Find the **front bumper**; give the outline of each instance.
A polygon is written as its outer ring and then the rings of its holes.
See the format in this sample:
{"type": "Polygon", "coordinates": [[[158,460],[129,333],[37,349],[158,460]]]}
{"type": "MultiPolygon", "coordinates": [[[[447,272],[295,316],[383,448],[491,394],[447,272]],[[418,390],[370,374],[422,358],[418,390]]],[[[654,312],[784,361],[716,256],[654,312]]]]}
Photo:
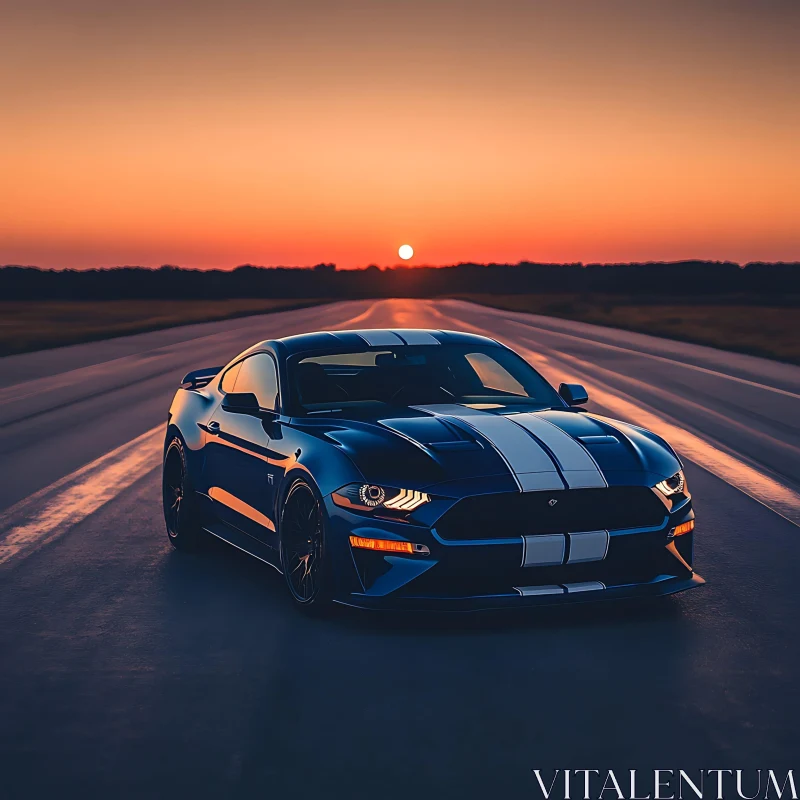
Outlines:
{"type": "Polygon", "coordinates": [[[703,579],[693,571],[693,532],[671,539],[669,535],[675,525],[693,517],[689,504],[682,507],[678,513],[665,515],[663,524],[654,527],[609,531],[606,555],[587,562],[524,566],[524,537],[460,540],[442,539],[432,527],[371,518],[337,507],[326,497],[329,524],[326,535],[333,564],[336,602],[363,608],[430,609],[462,611],[580,603],[617,599],[668,595],[704,584],[703,579]],[[349,536],[407,541],[428,546],[431,555],[391,554],[350,548],[349,536]]]}

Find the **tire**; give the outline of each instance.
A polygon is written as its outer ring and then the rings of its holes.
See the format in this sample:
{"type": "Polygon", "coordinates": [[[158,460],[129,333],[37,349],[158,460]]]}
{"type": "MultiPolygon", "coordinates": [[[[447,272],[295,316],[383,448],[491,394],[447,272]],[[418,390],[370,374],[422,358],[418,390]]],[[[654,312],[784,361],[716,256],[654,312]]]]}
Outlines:
{"type": "Polygon", "coordinates": [[[162,498],[167,534],[170,542],[177,550],[192,551],[197,549],[200,543],[201,533],[196,505],[195,495],[189,479],[183,442],[176,435],[169,444],[165,453],[162,476],[162,498]]]}
{"type": "Polygon", "coordinates": [[[331,579],[329,561],[326,550],[325,523],[324,509],[318,493],[304,478],[298,478],[292,482],[284,500],[280,522],[280,556],[282,569],[288,590],[294,602],[304,610],[315,613],[329,608],[331,599],[331,579]]]}

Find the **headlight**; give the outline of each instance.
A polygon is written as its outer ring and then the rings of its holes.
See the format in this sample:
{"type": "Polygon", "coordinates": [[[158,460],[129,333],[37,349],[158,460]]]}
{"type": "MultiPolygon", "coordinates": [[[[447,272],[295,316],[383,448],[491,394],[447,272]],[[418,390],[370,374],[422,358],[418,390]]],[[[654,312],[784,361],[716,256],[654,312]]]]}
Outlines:
{"type": "Polygon", "coordinates": [[[411,511],[430,500],[429,496],[425,493],[414,490],[401,489],[394,497],[383,502],[384,507],[395,510],[406,511],[411,511]]]}
{"type": "Polygon", "coordinates": [[[385,491],[381,486],[365,484],[359,487],[359,497],[363,505],[369,507],[375,507],[381,504],[385,499],[385,491]]]}
{"type": "Polygon", "coordinates": [[[655,488],[660,491],[663,495],[668,496],[681,493],[685,493],[686,483],[682,469],[669,478],[656,484],[655,488]]]}
{"type": "Polygon", "coordinates": [[[429,494],[415,490],[390,488],[372,484],[349,484],[334,492],[332,498],[335,504],[341,507],[350,508],[363,511],[371,511],[383,509],[398,512],[410,512],[430,500],[429,494]]]}

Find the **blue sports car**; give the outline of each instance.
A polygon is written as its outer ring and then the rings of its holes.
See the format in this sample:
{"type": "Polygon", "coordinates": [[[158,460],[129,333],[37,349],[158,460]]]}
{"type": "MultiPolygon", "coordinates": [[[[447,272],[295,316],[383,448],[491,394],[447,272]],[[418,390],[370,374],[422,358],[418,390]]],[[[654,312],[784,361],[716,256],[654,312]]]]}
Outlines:
{"type": "Polygon", "coordinates": [[[335,602],[367,608],[433,608],[465,610],[670,594],[704,583],[693,569],[694,512],[679,457],[662,438],[643,429],[584,411],[588,393],[578,384],[561,384],[558,392],[516,352],[489,338],[450,330],[371,330],[309,333],[258,343],[225,365],[188,373],[169,409],[163,464],[163,498],[168,538],[177,549],[190,550],[209,533],[278,568],[295,603],[309,609],[335,602]]]}

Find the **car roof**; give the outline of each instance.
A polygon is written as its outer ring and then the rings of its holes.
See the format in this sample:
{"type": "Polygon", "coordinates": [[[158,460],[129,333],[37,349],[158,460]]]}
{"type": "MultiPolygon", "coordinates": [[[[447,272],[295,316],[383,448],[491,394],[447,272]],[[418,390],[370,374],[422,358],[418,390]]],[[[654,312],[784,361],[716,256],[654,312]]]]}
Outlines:
{"type": "Polygon", "coordinates": [[[488,337],[475,334],[454,331],[423,329],[366,329],[339,331],[324,331],[294,335],[262,343],[256,347],[275,345],[287,356],[307,351],[324,350],[347,352],[365,350],[373,346],[384,346],[468,344],[501,347],[499,343],[488,337]]]}

